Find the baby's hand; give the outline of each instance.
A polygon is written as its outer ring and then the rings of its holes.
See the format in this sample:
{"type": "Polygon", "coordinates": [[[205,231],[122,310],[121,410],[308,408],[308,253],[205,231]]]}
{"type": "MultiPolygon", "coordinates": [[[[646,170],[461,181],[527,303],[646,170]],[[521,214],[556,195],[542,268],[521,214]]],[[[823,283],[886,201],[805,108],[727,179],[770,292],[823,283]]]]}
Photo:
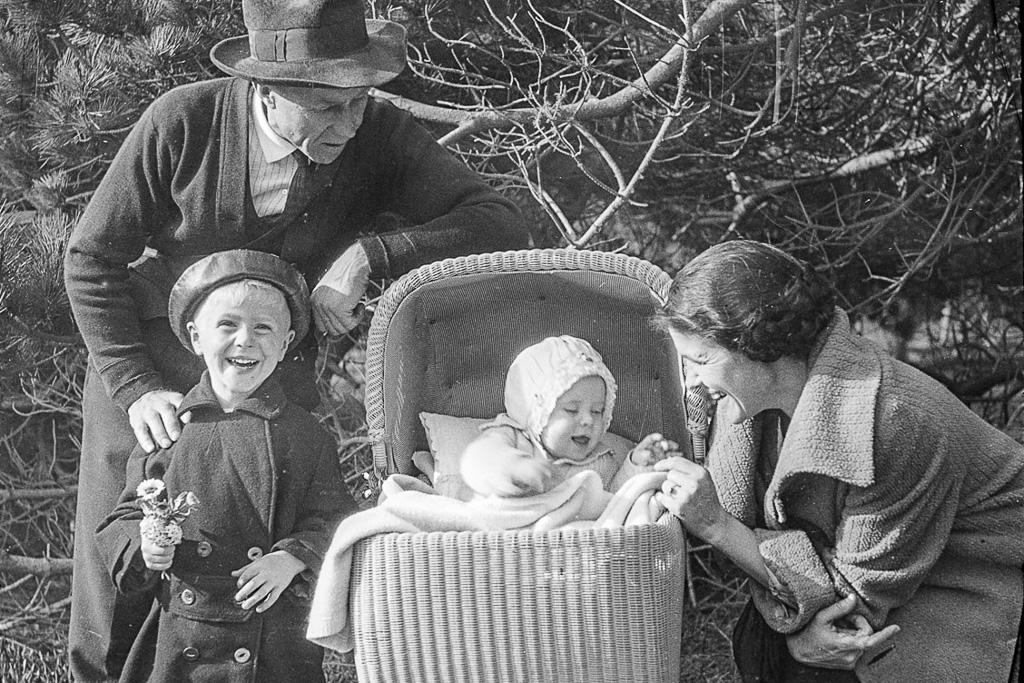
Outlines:
{"type": "Polygon", "coordinates": [[[166,571],[170,569],[172,564],[176,546],[172,545],[164,547],[158,545],[152,540],[143,535],[141,539],[141,553],[146,567],[151,570],[158,571],[166,571]]]}
{"type": "Polygon", "coordinates": [[[257,613],[262,613],[271,607],[290,584],[294,577],[306,568],[306,564],[286,551],[278,550],[267,554],[245,566],[231,573],[236,577],[239,590],[233,598],[245,610],[255,608],[257,613]]]}
{"type": "Polygon", "coordinates": [[[659,433],[652,433],[643,438],[630,453],[630,459],[633,464],[641,466],[649,466],[668,457],[681,455],[678,444],[673,441],[666,439],[659,433]]]}
{"type": "Polygon", "coordinates": [[[548,485],[553,475],[551,464],[547,460],[531,456],[518,456],[507,471],[509,489],[503,494],[499,493],[496,495],[515,496],[523,496],[542,493],[546,491],[548,485]]]}
{"type": "Polygon", "coordinates": [[[464,480],[478,495],[501,497],[518,497],[545,492],[553,473],[550,462],[519,451],[493,452],[485,461],[479,460],[468,467],[464,466],[462,472],[464,480]]]}

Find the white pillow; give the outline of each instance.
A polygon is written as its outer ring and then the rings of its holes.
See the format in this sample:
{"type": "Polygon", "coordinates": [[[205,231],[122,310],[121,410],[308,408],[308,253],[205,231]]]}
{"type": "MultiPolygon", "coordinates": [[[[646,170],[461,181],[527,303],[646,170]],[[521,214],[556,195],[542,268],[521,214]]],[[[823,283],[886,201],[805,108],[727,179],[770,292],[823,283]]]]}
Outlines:
{"type": "Polygon", "coordinates": [[[440,494],[466,501],[471,500],[474,494],[461,478],[460,471],[460,461],[465,448],[480,434],[479,426],[491,420],[465,417],[456,417],[426,412],[421,412],[419,416],[424,427],[434,466],[433,486],[440,494]]]}

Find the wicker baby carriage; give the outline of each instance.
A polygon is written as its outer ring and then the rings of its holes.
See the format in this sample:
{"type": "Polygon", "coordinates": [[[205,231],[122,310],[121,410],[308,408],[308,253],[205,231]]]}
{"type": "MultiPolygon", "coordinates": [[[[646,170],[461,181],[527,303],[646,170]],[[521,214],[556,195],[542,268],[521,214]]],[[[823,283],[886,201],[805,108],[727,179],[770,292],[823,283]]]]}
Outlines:
{"type": "MultiPolygon", "coordinates": [[[[657,524],[597,529],[382,534],[360,542],[355,548],[350,597],[358,676],[361,682],[455,681],[473,683],[493,681],[654,683],[678,681],[684,577],[685,538],[677,522],[665,520],[657,524]]],[[[633,441],[657,430],[689,449],[676,360],[669,341],[651,328],[647,319],[668,291],[669,278],[651,263],[625,255],[577,250],[527,250],[447,259],[415,270],[394,283],[379,301],[367,339],[366,408],[376,468],[380,474],[413,473],[412,453],[428,448],[419,412],[483,418],[502,412],[502,387],[507,366],[521,349],[549,335],[570,334],[587,339],[600,351],[620,386],[611,431],[633,441]]]]}

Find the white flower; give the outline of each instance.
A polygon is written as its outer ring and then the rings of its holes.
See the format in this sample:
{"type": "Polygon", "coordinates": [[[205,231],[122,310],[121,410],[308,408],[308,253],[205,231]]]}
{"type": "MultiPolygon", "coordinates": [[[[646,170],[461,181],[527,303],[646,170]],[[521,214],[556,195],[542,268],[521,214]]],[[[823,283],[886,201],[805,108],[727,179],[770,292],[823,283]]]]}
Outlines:
{"type": "Polygon", "coordinates": [[[173,522],[167,522],[155,517],[145,517],[140,522],[140,532],[142,536],[150,540],[160,547],[167,547],[179,544],[182,539],[182,530],[180,526],[173,522]]]}
{"type": "Polygon", "coordinates": [[[147,479],[140,483],[136,492],[138,497],[144,500],[156,500],[159,495],[165,490],[165,486],[162,480],[158,479],[147,479]]]}

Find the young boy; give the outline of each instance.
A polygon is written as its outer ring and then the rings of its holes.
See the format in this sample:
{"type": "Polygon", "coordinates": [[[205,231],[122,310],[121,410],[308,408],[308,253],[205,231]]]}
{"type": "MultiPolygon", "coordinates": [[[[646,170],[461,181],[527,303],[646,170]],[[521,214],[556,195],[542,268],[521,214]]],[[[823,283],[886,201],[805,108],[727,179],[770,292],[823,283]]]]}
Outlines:
{"type": "Polygon", "coordinates": [[[460,472],[464,481],[477,495],[507,497],[542,493],[580,471],[588,468],[598,473],[606,490],[612,490],[628,476],[676,452],[679,446],[657,434],[648,435],[628,453],[604,443],[611,422],[617,388],[614,378],[598,352],[587,341],[563,334],[545,339],[525,349],[514,359],[507,372],[504,393],[506,412],[480,427],[483,433],[468,445],[460,460],[460,472]]]}
{"type": "Polygon", "coordinates": [[[179,440],[171,447],[148,455],[139,447],[128,462],[126,487],[119,504],[96,532],[110,574],[120,591],[154,590],[155,604],[130,655],[121,680],[158,682],[247,680],[264,681],[322,681],[323,650],[304,638],[311,586],[338,522],[356,508],[339,470],[335,444],[310,413],[287,401],[272,372],[288,350],[307,333],[310,318],[308,289],[300,274],[287,263],[265,252],[236,250],[211,254],[185,270],[172,289],[169,302],[169,323],[183,344],[203,358],[207,368],[200,383],[185,396],[178,413],[188,418],[179,440]],[[141,509],[135,490],[148,479],[161,479],[170,497],[191,491],[199,503],[181,523],[181,541],[176,545],[159,544],[140,531],[141,509]]]}

